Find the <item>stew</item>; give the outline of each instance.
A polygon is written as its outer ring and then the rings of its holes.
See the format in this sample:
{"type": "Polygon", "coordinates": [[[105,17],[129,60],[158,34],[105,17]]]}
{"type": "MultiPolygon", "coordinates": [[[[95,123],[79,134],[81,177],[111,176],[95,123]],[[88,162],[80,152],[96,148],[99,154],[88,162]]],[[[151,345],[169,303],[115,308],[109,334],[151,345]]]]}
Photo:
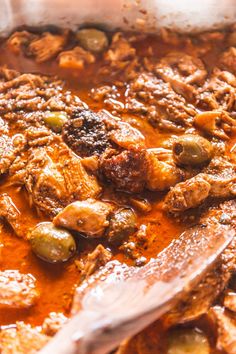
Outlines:
{"type": "MultiPolygon", "coordinates": [[[[35,353],[54,335],[70,316],[75,288],[88,280],[90,276],[114,259],[131,266],[142,267],[199,220],[209,211],[223,209],[219,223],[236,225],[236,163],[236,30],[233,26],[224,30],[188,35],[172,33],[164,28],[159,35],[115,32],[109,33],[93,28],[80,29],[76,32],[57,28],[39,29],[22,28],[1,40],[0,73],[0,166],[1,178],[0,191],[1,241],[0,258],[0,353],[35,353]]],[[[123,343],[117,350],[116,354],[236,353],[236,288],[233,275],[236,263],[234,246],[232,242],[230,247],[224,251],[215,268],[203,279],[198,289],[190,289],[189,297],[147,329],[123,343]]]]}

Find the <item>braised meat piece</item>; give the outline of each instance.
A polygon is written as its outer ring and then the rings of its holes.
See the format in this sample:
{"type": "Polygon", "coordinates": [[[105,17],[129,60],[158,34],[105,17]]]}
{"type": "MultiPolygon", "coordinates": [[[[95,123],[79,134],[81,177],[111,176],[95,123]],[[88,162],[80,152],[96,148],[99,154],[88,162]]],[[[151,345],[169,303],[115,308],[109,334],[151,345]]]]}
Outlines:
{"type": "Polygon", "coordinates": [[[33,327],[30,325],[23,322],[17,322],[15,327],[11,327],[7,328],[1,330],[0,335],[0,348],[1,354],[35,354],[47,343],[50,338],[40,332],[40,327],[33,327]]]}
{"type": "Polygon", "coordinates": [[[173,187],[168,193],[165,198],[163,209],[167,211],[172,213],[185,211],[185,210],[196,207],[202,203],[209,195],[211,189],[211,185],[207,180],[205,174],[200,174],[184,182],[182,182],[173,187]]]}
{"type": "Polygon", "coordinates": [[[212,322],[214,328],[216,332],[217,337],[216,348],[221,351],[225,353],[230,354],[236,353],[236,322],[235,318],[232,314],[228,312],[222,307],[218,306],[214,306],[209,310],[208,314],[209,318],[212,322]]]}
{"type": "Polygon", "coordinates": [[[101,189],[95,177],[87,173],[81,163],[81,159],[70,151],[67,147],[62,144],[54,153],[58,152],[57,156],[50,154],[50,148],[47,149],[43,148],[33,149],[26,164],[25,171],[25,176],[23,182],[29,194],[29,197],[33,205],[40,210],[52,216],[57,214],[62,208],[74,200],[83,200],[91,197],[95,197],[100,193],[101,189]]]}
{"type": "Polygon", "coordinates": [[[236,47],[231,47],[221,55],[220,60],[219,66],[224,70],[225,70],[229,71],[235,75],[236,75],[236,47]]]}
{"type": "Polygon", "coordinates": [[[73,203],[66,206],[53,220],[54,224],[57,226],[66,228],[74,230],[86,235],[87,237],[92,238],[98,238],[104,235],[105,230],[109,224],[108,218],[111,213],[113,209],[112,205],[109,203],[93,200],[95,199],[88,199],[83,201],[77,201],[73,203]]]}
{"type": "Polygon", "coordinates": [[[236,121],[233,117],[232,119],[229,114],[225,111],[218,110],[216,111],[207,111],[197,114],[194,119],[194,125],[201,131],[207,134],[207,135],[219,138],[223,140],[228,140],[236,131],[236,121]]]}
{"type": "Polygon", "coordinates": [[[143,190],[146,182],[147,165],[146,156],[146,150],[133,148],[129,150],[125,150],[120,153],[114,150],[109,150],[103,155],[100,163],[100,167],[101,171],[106,178],[114,183],[117,189],[123,190],[131,193],[135,193],[139,192],[143,190]]]}
{"type": "Polygon", "coordinates": [[[23,135],[19,134],[17,134],[12,137],[10,137],[7,135],[1,135],[0,138],[0,174],[2,174],[7,173],[11,165],[18,155],[24,150],[26,141],[23,135]]]}
{"type": "Polygon", "coordinates": [[[33,40],[37,38],[37,35],[34,34],[27,31],[16,31],[9,37],[6,44],[7,44],[8,49],[14,53],[15,54],[20,54],[22,50],[24,52],[25,52],[27,47],[33,40]]]}
{"type": "Polygon", "coordinates": [[[121,62],[128,61],[133,58],[134,58],[136,52],[135,48],[133,48],[126,38],[121,34],[123,33],[118,32],[113,35],[112,42],[108,50],[105,54],[104,56],[107,61],[111,62],[112,66],[120,65],[118,64],[121,62]]]}
{"type": "Polygon", "coordinates": [[[25,229],[23,219],[24,221],[24,217],[22,214],[17,208],[10,197],[5,193],[4,193],[0,195],[0,217],[4,219],[13,229],[16,235],[20,237],[26,237],[27,231],[27,225],[25,229]]]}
{"type": "Polygon", "coordinates": [[[195,57],[179,52],[170,52],[166,57],[162,58],[155,68],[155,73],[162,79],[166,82],[169,82],[172,88],[179,94],[189,99],[193,100],[196,94],[196,89],[191,85],[196,84],[201,85],[203,81],[207,75],[203,62],[199,58],[195,57]]]}
{"type": "Polygon", "coordinates": [[[130,124],[123,122],[118,118],[108,114],[103,111],[96,113],[89,110],[74,111],[71,119],[63,126],[62,133],[63,139],[72,150],[77,154],[83,157],[86,157],[94,155],[100,156],[104,152],[110,147],[126,149],[132,148],[132,146],[145,146],[145,139],[139,130],[133,128],[130,124]]]}
{"type": "Polygon", "coordinates": [[[104,152],[107,148],[111,146],[108,135],[107,129],[105,124],[101,117],[91,111],[87,110],[84,110],[80,112],[75,112],[72,117],[64,126],[62,135],[64,140],[71,149],[77,154],[82,157],[94,155],[99,155],[104,152]]]}
{"type": "Polygon", "coordinates": [[[58,57],[59,65],[61,68],[78,69],[83,69],[86,63],[87,64],[91,64],[95,62],[95,58],[93,54],[92,54],[88,51],[85,50],[81,47],[77,46],[71,50],[61,52],[58,57]]]}
{"type": "MultiPolygon", "coordinates": [[[[148,119],[153,126],[165,129],[173,130],[175,131],[188,126],[191,126],[193,118],[196,112],[193,106],[187,103],[184,97],[173,90],[169,82],[165,82],[150,73],[142,73],[131,82],[129,92],[128,111],[132,111],[132,105],[130,99],[133,98],[142,103],[139,110],[141,113],[144,111],[148,119]]],[[[136,107],[134,112],[137,112],[136,107]]]]}
{"type": "Polygon", "coordinates": [[[205,170],[201,173],[184,182],[182,182],[173,187],[166,196],[164,202],[164,209],[169,212],[173,213],[177,212],[181,212],[191,208],[195,208],[205,201],[207,197],[220,198],[232,198],[236,196],[236,171],[235,166],[223,158],[215,158],[205,170]]]}
{"type": "Polygon", "coordinates": [[[95,249],[94,251],[88,254],[84,263],[80,264],[81,274],[81,276],[83,280],[87,278],[94,273],[99,269],[104,266],[107,262],[111,260],[112,256],[112,254],[109,250],[104,248],[100,243],[95,249]]]}
{"type": "Polygon", "coordinates": [[[53,58],[54,57],[62,50],[66,43],[68,35],[68,31],[64,31],[64,33],[60,34],[53,34],[49,32],[45,32],[40,36],[31,41],[27,48],[25,52],[28,56],[32,56],[35,58],[36,62],[41,63],[53,58]]]}
{"type": "Polygon", "coordinates": [[[178,183],[185,179],[185,172],[176,166],[173,160],[165,159],[163,162],[158,147],[157,149],[153,148],[154,149],[147,149],[146,160],[147,158],[147,170],[146,185],[147,189],[155,191],[163,191],[167,190],[171,187],[175,186],[178,183]]]}
{"type": "Polygon", "coordinates": [[[212,73],[208,80],[206,80],[204,84],[198,91],[197,102],[199,106],[205,110],[225,110],[229,112],[229,113],[236,110],[236,100],[235,96],[236,78],[233,74],[226,71],[222,71],[217,68],[215,68],[212,73]]]}
{"type": "Polygon", "coordinates": [[[28,274],[22,274],[16,270],[6,270],[0,272],[0,308],[3,309],[16,308],[14,309],[26,308],[30,307],[35,304],[35,303],[38,298],[39,294],[36,288],[35,279],[32,275],[28,274]]]}
{"type": "Polygon", "coordinates": [[[10,128],[14,128],[21,132],[24,132],[26,128],[41,127],[44,122],[43,118],[48,111],[59,111],[66,112],[69,116],[74,109],[83,109],[84,105],[78,97],[63,89],[63,82],[45,76],[33,74],[21,74],[16,71],[0,67],[0,114],[3,119],[8,122],[10,128]]]}

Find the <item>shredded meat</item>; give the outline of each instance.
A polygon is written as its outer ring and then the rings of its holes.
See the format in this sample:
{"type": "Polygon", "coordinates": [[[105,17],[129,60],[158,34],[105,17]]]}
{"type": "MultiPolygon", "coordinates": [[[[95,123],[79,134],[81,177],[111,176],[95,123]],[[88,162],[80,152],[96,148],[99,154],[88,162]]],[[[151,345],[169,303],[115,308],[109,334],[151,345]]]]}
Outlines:
{"type": "Polygon", "coordinates": [[[221,351],[223,351],[228,354],[231,354],[236,353],[236,322],[234,316],[232,316],[229,312],[225,311],[223,307],[217,306],[213,306],[209,311],[208,315],[214,326],[217,334],[217,339],[216,348],[221,351]]]}
{"type": "Polygon", "coordinates": [[[79,69],[83,69],[86,63],[87,64],[91,64],[95,62],[95,58],[94,55],[89,52],[78,46],[77,46],[71,50],[61,52],[58,57],[59,65],[62,68],[79,69]]]}
{"type": "Polygon", "coordinates": [[[201,85],[207,74],[203,62],[199,58],[178,52],[171,52],[158,63],[155,69],[155,73],[166,82],[170,83],[171,87],[179,94],[189,99],[193,100],[196,94],[196,89],[191,85],[196,84],[201,85]]]}
{"type": "Polygon", "coordinates": [[[27,231],[26,230],[23,225],[22,221],[23,221],[24,217],[21,213],[17,208],[10,197],[6,194],[5,193],[0,195],[0,217],[7,221],[11,226],[15,232],[17,236],[23,237],[26,236],[27,231]]]}
{"type": "Polygon", "coordinates": [[[100,243],[95,249],[93,252],[89,253],[84,264],[80,267],[82,272],[81,273],[82,279],[88,278],[88,277],[94,273],[100,268],[106,264],[107,262],[111,260],[112,256],[111,252],[103,247],[100,243]]]}
{"type": "Polygon", "coordinates": [[[58,80],[53,80],[46,76],[30,74],[21,74],[13,70],[10,70],[0,67],[0,112],[3,119],[8,122],[9,126],[24,132],[26,128],[37,127],[41,127],[43,122],[44,112],[49,111],[63,111],[70,115],[74,109],[82,109],[84,105],[78,97],[71,94],[71,92],[63,89],[63,83],[58,80]]]}
{"type": "Polygon", "coordinates": [[[35,304],[35,303],[38,298],[39,294],[37,290],[36,291],[35,279],[32,275],[28,274],[22,274],[16,270],[7,270],[0,272],[0,308],[3,309],[16,308],[14,309],[21,308],[26,308],[30,307],[35,304]]]}
{"type": "Polygon", "coordinates": [[[108,62],[109,60],[113,66],[118,65],[116,64],[123,61],[127,61],[131,59],[135,56],[136,51],[135,50],[130,44],[127,39],[126,40],[122,34],[118,32],[119,33],[115,33],[112,39],[112,42],[110,46],[108,51],[105,54],[105,58],[108,62]]]}
{"type": "Polygon", "coordinates": [[[174,161],[161,161],[158,149],[147,149],[147,174],[146,185],[147,189],[157,191],[162,191],[167,190],[171,187],[182,181],[185,177],[185,173],[172,162],[174,161]]]}
{"type": "Polygon", "coordinates": [[[25,147],[25,143],[26,143],[24,136],[20,134],[17,134],[12,137],[10,137],[6,135],[1,135],[0,138],[0,174],[4,174],[4,173],[8,172],[9,169],[11,165],[18,155],[22,152],[25,147]]]}
{"type": "Polygon", "coordinates": [[[236,79],[234,75],[226,71],[222,71],[217,68],[215,68],[212,74],[209,79],[205,81],[203,87],[199,88],[198,93],[197,99],[198,105],[204,109],[211,110],[219,110],[217,109],[225,110],[229,112],[235,111],[236,107],[236,96],[235,91],[236,83],[236,79]]]}
{"type": "Polygon", "coordinates": [[[235,76],[236,74],[236,48],[234,47],[230,47],[228,50],[221,55],[220,62],[219,66],[224,70],[225,70],[232,72],[235,76]]]}
{"type": "Polygon", "coordinates": [[[11,52],[12,51],[15,54],[20,54],[23,49],[23,52],[26,52],[26,49],[30,43],[30,42],[36,38],[37,38],[37,35],[34,34],[27,31],[16,31],[8,38],[7,42],[7,46],[11,52]]]}
{"type": "Polygon", "coordinates": [[[27,55],[35,57],[36,62],[41,63],[51,59],[54,57],[62,50],[66,43],[68,34],[68,31],[64,31],[64,33],[60,34],[53,34],[49,32],[45,32],[39,37],[33,40],[28,46],[26,52],[27,55]]]}
{"type": "Polygon", "coordinates": [[[46,149],[36,149],[32,151],[25,168],[25,178],[24,182],[31,201],[38,209],[50,215],[55,215],[59,212],[61,208],[74,200],[82,200],[91,197],[95,197],[99,194],[101,190],[95,177],[87,173],[81,163],[81,159],[75,155],[65,146],[61,145],[58,152],[57,161],[53,160],[50,153],[50,148],[46,149]]]}
{"type": "MultiPolygon", "coordinates": [[[[139,108],[140,111],[146,111],[147,118],[153,126],[164,129],[177,130],[192,124],[192,118],[196,113],[194,108],[186,102],[185,98],[173,90],[169,82],[165,82],[150,73],[142,73],[130,83],[129,97],[135,99],[135,112],[137,112],[137,101],[143,104],[139,108]]],[[[132,102],[129,99],[127,109],[132,112],[132,102]]]]}
{"type": "Polygon", "coordinates": [[[224,303],[223,301],[224,307],[233,312],[236,312],[236,293],[233,291],[229,289],[228,289],[225,294],[224,299],[224,303]]]}

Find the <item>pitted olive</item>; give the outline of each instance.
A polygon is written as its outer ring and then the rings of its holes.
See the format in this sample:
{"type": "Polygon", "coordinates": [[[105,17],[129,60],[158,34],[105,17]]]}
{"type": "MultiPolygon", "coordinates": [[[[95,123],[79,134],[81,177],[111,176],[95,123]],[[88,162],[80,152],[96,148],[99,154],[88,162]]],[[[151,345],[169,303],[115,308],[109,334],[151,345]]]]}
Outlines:
{"type": "Polygon", "coordinates": [[[105,33],[102,31],[96,29],[90,28],[86,28],[88,29],[81,29],[76,35],[78,41],[81,46],[85,49],[91,52],[98,53],[104,51],[108,46],[108,39],[105,33]]]}
{"type": "Polygon", "coordinates": [[[211,160],[212,156],[213,150],[211,143],[203,137],[196,135],[187,134],[179,137],[174,141],[172,150],[173,152],[173,157],[176,163],[180,165],[198,166],[211,160]]]}
{"type": "Polygon", "coordinates": [[[63,262],[67,261],[71,257],[72,257],[76,250],[76,244],[74,239],[70,233],[66,230],[59,228],[55,227],[51,222],[43,222],[36,225],[35,229],[32,229],[28,236],[33,252],[40,258],[50,263],[63,262]]]}

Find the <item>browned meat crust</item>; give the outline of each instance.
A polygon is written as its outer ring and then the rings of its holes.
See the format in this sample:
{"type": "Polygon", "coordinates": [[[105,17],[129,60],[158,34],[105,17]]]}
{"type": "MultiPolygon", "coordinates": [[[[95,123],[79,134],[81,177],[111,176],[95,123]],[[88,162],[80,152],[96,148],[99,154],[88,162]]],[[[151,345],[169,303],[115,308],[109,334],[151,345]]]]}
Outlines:
{"type": "Polygon", "coordinates": [[[105,151],[111,144],[109,140],[108,133],[106,126],[101,117],[94,113],[88,110],[82,110],[84,111],[75,112],[72,117],[64,126],[62,135],[64,140],[70,148],[74,151],[80,156],[84,157],[94,155],[99,155],[105,151]]]}
{"type": "Polygon", "coordinates": [[[142,191],[145,185],[146,181],[147,164],[146,157],[146,151],[142,149],[131,149],[129,150],[125,150],[117,154],[117,151],[110,150],[102,156],[100,167],[102,172],[107,179],[115,184],[117,189],[123,190],[132,193],[136,193],[142,191]]]}

